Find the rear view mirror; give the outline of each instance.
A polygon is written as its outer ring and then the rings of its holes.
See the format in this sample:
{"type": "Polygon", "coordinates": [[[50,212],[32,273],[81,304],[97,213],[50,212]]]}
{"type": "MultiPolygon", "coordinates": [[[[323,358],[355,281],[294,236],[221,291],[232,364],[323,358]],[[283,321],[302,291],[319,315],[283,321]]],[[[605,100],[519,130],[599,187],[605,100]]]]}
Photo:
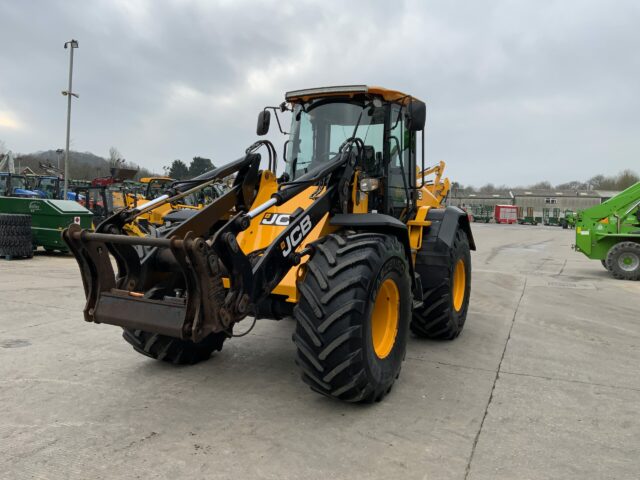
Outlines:
{"type": "Polygon", "coordinates": [[[263,136],[267,134],[269,130],[270,122],[270,111],[264,110],[259,113],[258,117],[257,126],[256,132],[258,136],[263,136]]]}
{"type": "Polygon", "coordinates": [[[407,128],[413,132],[422,131],[424,128],[426,120],[426,104],[421,101],[416,99],[412,99],[408,107],[408,111],[407,128]]]}

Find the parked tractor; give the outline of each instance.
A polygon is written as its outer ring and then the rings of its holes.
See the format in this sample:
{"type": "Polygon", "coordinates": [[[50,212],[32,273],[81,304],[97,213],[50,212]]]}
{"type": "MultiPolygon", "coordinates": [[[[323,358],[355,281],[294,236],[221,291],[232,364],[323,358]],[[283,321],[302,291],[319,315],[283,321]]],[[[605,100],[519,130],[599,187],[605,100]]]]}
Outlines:
{"type": "Polygon", "coordinates": [[[26,176],[17,174],[0,172],[0,196],[19,198],[39,198],[40,196],[38,192],[32,189],[26,176]]]}
{"type": "Polygon", "coordinates": [[[640,280],[640,182],[639,182],[599,205],[578,212],[576,216],[576,240],[575,249],[583,253],[590,259],[600,260],[604,267],[617,279],[640,280]]]}
{"type": "MultiPolygon", "coordinates": [[[[137,221],[143,225],[149,224],[153,227],[163,226],[167,215],[172,214],[168,219],[175,222],[175,218],[181,218],[186,215],[191,215],[187,212],[180,212],[183,210],[199,210],[203,208],[221,195],[226,189],[220,182],[216,182],[182,198],[179,203],[167,203],[137,217],[137,221]]],[[[143,207],[148,201],[153,200],[172,188],[173,183],[177,181],[168,177],[145,177],[140,180],[142,185],[146,185],[143,198],[137,200],[136,206],[143,207]]]]}
{"type": "Polygon", "coordinates": [[[560,220],[560,225],[561,225],[563,229],[575,228],[576,220],[576,214],[573,210],[569,209],[564,210],[564,215],[560,220]]]}
{"type": "Polygon", "coordinates": [[[258,116],[257,135],[267,135],[273,111],[280,127],[279,112],[292,112],[291,130],[284,145],[286,170],[278,175],[276,147],[268,140],[258,140],[239,159],[190,180],[174,182],[168,191],[144,205],[120,211],[100,224],[94,233],[73,225],[63,234],[79,265],[86,293],[85,321],[122,326],[124,339],[145,356],[178,364],[192,364],[206,359],[233,335],[234,327],[245,318],[295,318],[296,361],[304,381],[317,393],[348,402],[379,402],[392,388],[404,359],[409,331],[422,338],[455,339],[462,331],[468,313],[471,282],[471,251],[476,248],[466,213],[457,207],[442,207],[446,179],[428,182],[424,160],[424,128],[427,108],[421,100],[397,91],[360,85],[289,91],[280,107],[266,107],[258,116]],[[125,227],[142,215],[210,186],[234,174],[233,186],[201,210],[186,210],[146,237],[131,236],[125,227]],[[260,148],[267,152],[266,166],[261,161],[260,148]]]}

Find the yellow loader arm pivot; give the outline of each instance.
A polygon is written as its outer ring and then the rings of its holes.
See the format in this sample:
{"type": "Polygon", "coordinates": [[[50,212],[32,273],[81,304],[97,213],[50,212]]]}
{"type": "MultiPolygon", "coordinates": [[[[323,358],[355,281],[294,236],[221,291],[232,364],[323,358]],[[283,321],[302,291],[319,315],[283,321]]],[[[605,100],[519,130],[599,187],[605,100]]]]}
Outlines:
{"type": "Polygon", "coordinates": [[[419,191],[418,206],[440,207],[444,202],[450,190],[450,182],[447,177],[443,178],[443,174],[446,164],[443,160],[437,164],[427,168],[421,172],[418,172],[417,179],[417,184],[422,186],[419,191]],[[431,175],[435,175],[432,180],[425,178],[431,175]]]}

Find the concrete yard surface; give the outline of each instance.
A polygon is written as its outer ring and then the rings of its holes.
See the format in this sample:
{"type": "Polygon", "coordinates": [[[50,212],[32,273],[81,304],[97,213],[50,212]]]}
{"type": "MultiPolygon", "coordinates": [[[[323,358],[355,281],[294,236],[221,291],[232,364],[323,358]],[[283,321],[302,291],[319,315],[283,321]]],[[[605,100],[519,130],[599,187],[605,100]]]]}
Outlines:
{"type": "MultiPolygon", "coordinates": [[[[343,404],[314,394],[300,379],[294,360],[293,320],[261,321],[247,337],[230,339],[209,361],[190,367],[176,367],[141,356],[123,341],[117,327],[84,323],[82,313],[84,295],[77,265],[71,256],[38,254],[33,260],[0,261],[0,479],[467,479],[638,479],[640,472],[640,283],[613,280],[600,264],[570,250],[574,232],[553,227],[473,224],[478,251],[474,253],[471,307],[463,334],[453,342],[426,341],[411,337],[400,378],[382,403],[370,405],[343,404]]],[[[251,324],[247,319],[236,328],[239,333],[251,324]]]]}

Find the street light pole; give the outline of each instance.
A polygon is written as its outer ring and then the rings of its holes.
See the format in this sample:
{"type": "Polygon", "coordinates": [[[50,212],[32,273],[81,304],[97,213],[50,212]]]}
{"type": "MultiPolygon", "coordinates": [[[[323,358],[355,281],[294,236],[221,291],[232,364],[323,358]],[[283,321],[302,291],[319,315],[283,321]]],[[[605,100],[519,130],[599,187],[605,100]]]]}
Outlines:
{"type": "Polygon", "coordinates": [[[57,157],[57,169],[60,170],[60,163],[61,157],[64,152],[64,150],[60,148],[58,149],[56,149],[57,157]]]}
{"type": "Polygon", "coordinates": [[[66,144],[64,166],[64,190],[63,197],[66,201],[68,190],[69,156],[70,134],[71,103],[72,97],[78,98],[77,94],[73,93],[72,88],[73,61],[74,49],[79,47],[77,40],[72,39],[71,41],[65,42],[64,47],[65,49],[70,48],[69,80],[68,90],[61,93],[67,97],[68,101],[67,115],[66,144]]]}

